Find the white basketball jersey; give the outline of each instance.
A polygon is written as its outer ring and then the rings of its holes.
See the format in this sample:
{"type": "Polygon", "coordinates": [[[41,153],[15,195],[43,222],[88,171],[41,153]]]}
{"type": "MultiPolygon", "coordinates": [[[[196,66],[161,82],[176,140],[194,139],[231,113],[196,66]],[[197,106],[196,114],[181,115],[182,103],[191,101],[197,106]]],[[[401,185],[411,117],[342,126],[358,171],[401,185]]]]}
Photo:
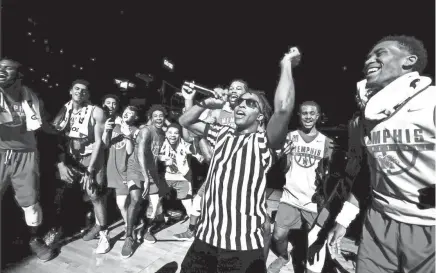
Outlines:
{"type": "Polygon", "coordinates": [[[436,103],[436,90],[435,86],[431,86],[415,96],[390,117],[378,124],[373,128],[367,128],[368,131],[364,139],[368,154],[368,158],[371,174],[371,183],[374,195],[373,202],[373,207],[393,219],[404,223],[420,225],[436,225],[436,212],[435,208],[425,209],[419,209],[417,205],[419,201],[419,190],[436,184],[435,163],[436,154],[435,147],[435,125],[434,114],[436,103]]]}
{"type": "Polygon", "coordinates": [[[289,133],[288,136],[288,140],[293,142],[294,148],[292,152],[291,166],[286,175],[286,182],[281,200],[279,201],[284,202],[301,209],[312,212],[317,212],[317,205],[311,201],[312,197],[315,193],[316,187],[315,185],[316,175],[315,171],[321,159],[324,157],[327,137],[319,132],[315,139],[308,143],[301,137],[300,132],[297,130],[289,133]]]}

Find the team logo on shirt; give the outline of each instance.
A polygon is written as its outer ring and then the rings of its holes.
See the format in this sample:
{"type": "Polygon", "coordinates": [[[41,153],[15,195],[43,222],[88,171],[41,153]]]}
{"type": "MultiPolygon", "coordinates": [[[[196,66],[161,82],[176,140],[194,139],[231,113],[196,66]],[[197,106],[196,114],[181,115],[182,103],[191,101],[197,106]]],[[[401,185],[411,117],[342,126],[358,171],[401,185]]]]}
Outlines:
{"type": "Polygon", "coordinates": [[[377,169],[381,172],[388,176],[401,174],[408,171],[415,166],[417,158],[419,153],[425,151],[434,151],[435,145],[424,140],[423,129],[395,129],[391,130],[385,129],[384,130],[372,131],[370,136],[365,137],[365,142],[370,153],[372,153],[377,169]]]}
{"type": "Polygon", "coordinates": [[[305,168],[309,168],[315,165],[321,158],[321,152],[323,152],[319,149],[304,146],[296,145],[293,153],[295,162],[301,167],[305,168]]]}

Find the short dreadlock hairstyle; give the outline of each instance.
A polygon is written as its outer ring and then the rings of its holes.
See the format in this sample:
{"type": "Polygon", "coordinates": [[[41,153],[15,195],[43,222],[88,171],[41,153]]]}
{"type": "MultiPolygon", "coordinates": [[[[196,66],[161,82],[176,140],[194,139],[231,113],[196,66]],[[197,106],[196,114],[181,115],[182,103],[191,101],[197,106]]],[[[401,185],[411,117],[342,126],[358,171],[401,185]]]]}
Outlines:
{"type": "Polygon", "coordinates": [[[258,90],[254,90],[250,89],[249,91],[248,89],[248,93],[254,94],[258,97],[260,101],[260,105],[261,109],[260,108],[261,113],[264,117],[263,121],[263,125],[267,125],[270,118],[271,118],[272,112],[272,108],[269,103],[265,95],[265,92],[258,90]]]}
{"type": "Polygon", "coordinates": [[[147,118],[150,119],[151,119],[153,112],[157,111],[161,111],[164,114],[165,118],[168,114],[168,113],[164,106],[159,104],[155,104],[150,107],[150,108],[147,112],[147,118]]]}
{"type": "Polygon", "coordinates": [[[398,43],[401,48],[407,50],[409,53],[417,56],[417,61],[414,65],[412,69],[413,71],[417,71],[421,74],[427,66],[428,58],[427,51],[424,46],[423,42],[412,36],[401,35],[397,36],[387,36],[380,40],[377,44],[382,42],[389,41],[393,41],[398,43]]]}

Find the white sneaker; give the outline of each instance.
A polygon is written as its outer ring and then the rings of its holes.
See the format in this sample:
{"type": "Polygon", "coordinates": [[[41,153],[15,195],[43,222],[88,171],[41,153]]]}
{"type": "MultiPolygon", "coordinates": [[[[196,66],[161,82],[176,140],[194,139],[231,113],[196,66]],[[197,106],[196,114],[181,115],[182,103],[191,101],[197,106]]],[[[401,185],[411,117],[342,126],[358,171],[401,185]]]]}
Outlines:
{"type": "Polygon", "coordinates": [[[110,251],[110,244],[109,242],[110,238],[107,230],[103,231],[99,231],[100,237],[96,250],[96,254],[104,254],[110,251]]]}

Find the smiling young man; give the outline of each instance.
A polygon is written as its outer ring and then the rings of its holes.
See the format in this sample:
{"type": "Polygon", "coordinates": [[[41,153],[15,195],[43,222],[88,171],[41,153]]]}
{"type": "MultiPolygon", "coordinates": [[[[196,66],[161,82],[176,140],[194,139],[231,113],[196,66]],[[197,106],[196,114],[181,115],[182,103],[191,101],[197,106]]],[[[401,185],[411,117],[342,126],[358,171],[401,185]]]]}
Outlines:
{"type": "MultiPolygon", "coordinates": [[[[86,80],[77,80],[72,83],[70,91],[71,99],[62,109],[53,122],[54,126],[58,131],[63,133],[65,140],[65,152],[57,165],[60,179],[64,183],[81,183],[84,190],[92,202],[97,221],[93,228],[88,233],[83,236],[83,240],[87,241],[95,239],[100,234],[100,238],[96,250],[97,254],[107,253],[110,249],[105,202],[105,160],[102,140],[102,136],[106,119],[104,112],[101,108],[91,104],[89,101],[90,92],[88,88],[89,84],[86,80]]],[[[61,206],[70,206],[71,204],[64,204],[61,206]]]]}
{"type": "MultiPolygon", "coordinates": [[[[165,134],[162,128],[165,122],[165,118],[167,113],[164,107],[160,105],[154,105],[149,109],[148,114],[151,124],[141,128],[135,140],[135,144],[134,153],[128,158],[127,177],[127,183],[132,201],[134,202],[134,206],[130,205],[128,210],[132,210],[132,218],[135,222],[142,206],[142,200],[148,198],[152,211],[151,215],[147,215],[147,223],[143,223],[143,228],[146,232],[143,238],[145,242],[152,243],[157,241],[150,231],[150,224],[156,216],[163,217],[160,201],[160,197],[167,193],[168,188],[165,182],[160,179],[158,172],[158,168],[157,164],[159,153],[165,138],[165,134]]],[[[126,242],[130,241],[129,245],[125,245],[127,254],[133,247],[133,225],[128,224],[126,242]]]]}
{"type": "MultiPolygon", "coordinates": [[[[38,98],[30,89],[22,84],[22,80],[19,71],[20,64],[13,60],[4,58],[0,60],[0,199],[8,187],[12,185],[17,203],[23,209],[25,221],[30,230],[30,247],[40,260],[47,261],[53,258],[55,254],[44,242],[41,238],[40,230],[40,226],[42,222],[42,210],[39,202],[39,158],[35,131],[44,126],[44,114],[42,102],[38,98]]],[[[2,219],[6,222],[6,217],[2,219]]]]}
{"type": "MultiPolygon", "coordinates": [[[[301,104],[299,113],[300,119],[300,129],[289,133],[287,138],[289,142],[284,145],[292,145],[292,150],[287,156],[286,177],[286,181],[276,217],[276,221],[273,233],[272,244],[272,248],[278,256],[276,260],[272,262],[268,268],[268,272],[274,273],[278,272],[290,261],[288,250],[288,232],[292,229],[301,229],[304,222],[308,229],[312,226],[318,213],[317,203],[312,200],[316,192],[316,169],[322,159],[331,157],[333,145],[331,140],[317,130],[316,124],[321,114],[319,105],[315,102],[311,101],[306,101],[301,104]]],[[[328,214],[322,211],[321,217],[317,221],[318,225],[316,225],[308,232],[308,241],[309,245],[314,242],[328,214]]],[[[319,260],[313,264],[306,264],[307,272],[313,272],[320,273],[323,267],[325,256],[325,247],[323,247],[319,254],[319,260]]]]}
{"type": "Polygon", "coordinates": [[[189,156],[197,156],[197,152],[194,145],[191,144],[184,141],[181,136],[182,132],[182,128],[178,123],[173,123],[168,126],[166,134],[166,139],[160,151],[159,159],[165,166],[165,180],[169,187],[170,188],[175,190],[177,194],[177,199],[181,201],[188,215],[191,215],[192,203],[192,173],[190,165],[190,160],[189,156]]]}
{"type": "MultiPolygon", "coordinates": [[[[367,155],[371,176],[372,198],[364,223],[361,243],[359,247],[356,272],[362,273],[401,272],[435,272],[435,226],[436,222],[435,193],[436,176],[435,172],[436,88],[431,85],[432,79],[420,76],[427,63],[427,53],[422,42],[413,37],[405,36],[391,36],[383,39],[375,45],[366,58],[364,70],[365,78],[358,86],[361,99],[365,104],[363,117],[356,122],[350,135],[353,139],[353,145],[350,150],[347,172],[349,176],[354,176],[359,171],[363,150],[367,155]]],[[[334,255],[340,254],[340,240],[345,235],[346,229],[359,212],[359,203],[354,195],[350,195],[336,219],[337,224],[329,234],[329,247],[334,255]]]]}
{"type": "Polygon", "coordinates": [[[295,96],[292,75],[292,59],[298,56],[297,51],[291,50],[281,61],[282,72],[274,100],[274,113],[269,120],[270,108],[267,101],[263,95],[256,93],[246,93],[239,98],[234,111],[236,128],[201,122],[199,118],[204,109],[220,109],[225,102],[218,98],[209,98],[187,110],[179,119],[180,124],[197,135],[206,137],[215,147],[207,177],[201,217],[195,239],[182,264],[181,272],[266,272],[265,261],[263,253],[263,224],[266,218],[265,199],[266,174],[273,162],[272,149],[279,149],[283,144],[286,137],[286,129],[293,109],[295,96]],[[258,131],[259,127],[267,123],[267,130],[258,131]]]}

